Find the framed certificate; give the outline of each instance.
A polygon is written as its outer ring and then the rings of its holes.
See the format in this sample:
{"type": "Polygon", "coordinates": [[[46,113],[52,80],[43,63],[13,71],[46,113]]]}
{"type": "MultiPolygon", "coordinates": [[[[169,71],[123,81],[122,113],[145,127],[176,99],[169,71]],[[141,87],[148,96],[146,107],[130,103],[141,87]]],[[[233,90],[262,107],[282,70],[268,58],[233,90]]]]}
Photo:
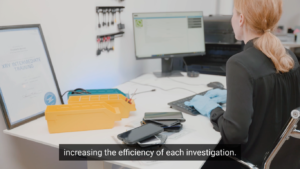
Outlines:
{"type": "Polygon", "coordinates": [[[44,115],[47,105],[56,105],[63,104],[59,87],[56,78],[49,54],[42,31],[41,26],[39,24],[35,25],[9,26],[0,27],[0,106],[8,129],[11,129],[38,118],[44,115]]]}

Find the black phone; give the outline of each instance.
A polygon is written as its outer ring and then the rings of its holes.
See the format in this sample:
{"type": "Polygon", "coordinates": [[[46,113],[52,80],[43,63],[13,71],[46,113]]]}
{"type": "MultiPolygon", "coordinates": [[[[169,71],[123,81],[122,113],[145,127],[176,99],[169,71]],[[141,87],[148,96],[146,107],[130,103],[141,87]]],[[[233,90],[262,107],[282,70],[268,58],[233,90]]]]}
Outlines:
{"type": "Polygon", "coordinates": [[[163,126],[164,128],[164,126],[169,127],[176,125],[181,123],[182,122],[178,120],[176,121],[157,121],[153,120],[154,123],[157,123],[163,126]]]}
{"type": "MultiPolygon", "coordinates": [[[[157,125],[160,125],[163,129],[164,127],[164,131],[171,132],[180,132],[182,130],[183,126],[181,123],[178,123],[172,126],[166,126],[159,124],[157,125]]],[[[148,121],[144,122],[146,121],[141,121],[141,125],[150,124],[152,123],[157,124],[152,121],[148,121]]]]}
{"type": "Polygon", "coordinates": [[[182,130],[183,126],[182,124],[180,124],[170,127],[168,127],[164,128],[164,131],[169,132],[180,132],[182,130]]]}
{"type": "Polygon", "coordinates": [[[183,116],[182,113],[183,112],[150,112],[152,113],[147,112],[146,114],[145,112],[144,119],[142,120],[147,121],[149,120],[154,121],[177,121],[184,122],[186,121],[183,116]]]}
{"type": "Polygon", "coordinates": [[[182,124],[177,124],[173,126],[161,126],[165,129],[171,129],[182,128],[182,124]]]}
{"type": "Polygon", "coordinates": [[[164,128],[161,127],[157,125],[150,123],[149,124],[143,125],[134,129],[128,131],[120,134],[117,136],[119,140],[120,140],[127,144],[135,144],[140,141],[144,140],[164,131],[164,128]]]}
{"type": "Polygon", "coordinates": [[[180,124],[180,121],[156,121],[148,120],[146,121],[141,121],[141,125],[147,124],[150,123],[156,124],[162,127],[169,127],[180,124]]]}

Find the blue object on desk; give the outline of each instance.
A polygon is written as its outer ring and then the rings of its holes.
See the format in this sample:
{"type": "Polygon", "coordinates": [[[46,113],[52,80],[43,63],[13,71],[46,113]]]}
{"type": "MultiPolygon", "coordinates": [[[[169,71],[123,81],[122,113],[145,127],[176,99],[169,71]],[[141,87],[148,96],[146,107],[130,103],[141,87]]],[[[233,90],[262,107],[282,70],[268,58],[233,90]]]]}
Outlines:
{"type": "Polygon", "coordinates": [[[211,111],[216,108],[221,106],[214,101],[208,97],[206,96],[196,95],[193,99],[184,103],[187,106],[194,107],[200,114],[209,118],[210,118],[211,111]]]}
{"type": "Polygon", "coordinates": [[[223,104],[227,102],[227,90],[216,89],[208,91],[205,95],[206,96],[210,98],[217,103],[221,103],[223,104]]]}
{"type": "MultiPolygon", "coordinates": [[[[186,101],[189,101],[193,99],[196,95],[192,95],[192,96],[187,97],[176,101],[174,101],[170,103],[167,104],[171,106],[170,107],[177,110],[182,112],[187,113],[194,116],[199,115],[201,114],[193,107],[187,106],[184,104],[186,101]]],[[[201,95],[203,96],[205,95],[207,91],[197,94],[197,95],[201,95]]]]}
{"type": "MultiPolygon", "coordinates": [[[[121,94],[128,98],[128,94],[123,93],[123,92],[118,89],[87,89],[89,90],[85,90],[91,94],[86,93],[78,94],[71,94],[73,93],[72,91],[68,92],[68,99],[71,96],[75,96],[90,95],[101,95],[116,94],[121,94]]],[[[77,90],[75,91],[79,92],[82,90],[77,90]]]]}
{"type": "Polygon", "coordinates": [[[208,92],[206,91],[195,95],[190,96],[179,100],[168,103],[169,106],[170,104],[170,107],[177,110],[181,112],[183,112],[194,116],[202,114],[196,109],[194,108],[196,107],[191,107],[184,104],[186,101],[190,101],[197,95],[205,96],[204,95],[208,92]]]}

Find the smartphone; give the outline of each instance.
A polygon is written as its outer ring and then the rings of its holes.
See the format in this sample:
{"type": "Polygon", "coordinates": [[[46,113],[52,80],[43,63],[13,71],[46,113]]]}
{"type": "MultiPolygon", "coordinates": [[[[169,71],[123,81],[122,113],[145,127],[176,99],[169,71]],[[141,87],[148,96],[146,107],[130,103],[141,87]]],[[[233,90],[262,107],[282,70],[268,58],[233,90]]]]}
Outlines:
{"type": "Polygon", "coordinates": [[[145,147],[154,145],[161,144],[162,140],[161,142],[161,139],[160,139],[155,135],[151,137],[144,140],[138,142],[138,143],[141,147],[145,147]]]}
{"type": "Polygon", "coordinates": [[[183,126],[182,125],[182,124],[179,125],[170,127],[164,128],[164,131],[169,132],[180,132],[181,131],[183,126]]]}
{"type": "Polygon", "coordinates": [[[182,126],[182,124],[177,124],[173,126],[161,126],[165,129],[172,129],[181,128],[182,126]]]}
{"type": "Polygon", "coordinates": [[[141,121],[142,126],[143,125],[149,123],[157,124],[158,125],[162,127],[169,127],[180,124],[180,121],[155,121],[150,120],[146,121],[141,121]]]}
{"type": "Polygon", "coordinates": [[[181,123],[181,121],[180,120],[170,121],[165,121],[161,120],[159,121],[153,120],[153,122],[160,124],[163,126],[165,126],[170,127],[181,123]]]}
{"type": "Polygon", "coordinates": [[[174,120],[182,122],[186,121],[183,117],[182,112],[155,112],[153,113],[145,113],[144,118],[145,121],[149,120],[156,121],[165,120],[174,121],[174,120]]]}
{"type": "MultiPolygon", "coordinates": [[[[171,132],[180,132],[183,126],[182,124],[178,123],[172,126],[165,126],[161,125],[162,128],[164,128],[164,131],[171,132]]],[[[153,121],[149,121],[145,122],[146,121],[141,121],[141,125],[144,125],[149,123],[153,123],[153,121]]]]}
{"type": "Polygon", "coordinates": [[[157,125],[150,123],[148,124],[146,124],[134,129],[128,131],[120,134],[117,136],[119,140],[120,140],[127,144],[135,144],[140,141],[144,140],[162,132],[165,130],[161,127],[157,125]]]}

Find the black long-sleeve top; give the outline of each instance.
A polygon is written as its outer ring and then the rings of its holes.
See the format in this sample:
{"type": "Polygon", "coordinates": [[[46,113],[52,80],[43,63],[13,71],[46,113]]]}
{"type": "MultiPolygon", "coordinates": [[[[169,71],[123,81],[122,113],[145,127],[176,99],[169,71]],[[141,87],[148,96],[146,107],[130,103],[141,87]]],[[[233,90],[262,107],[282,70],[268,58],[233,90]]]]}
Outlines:
{"type": "MultiPolygon", "coordinates": [[[[286,50],[294,60],[295,64],[294,68],[288,73],[277,73],[273,62],[262,52],[255,48],[252,40],[245,44],[244,51],[231,57],[228,61],[226,67],[227,89],[227,97],[226,112],[220,108],[214,109],[211,114],[211,121],[215,129],[221,133],[223,143],[228,144],[242,144],[242,159],[255,164],[261,166],[266,153],[272,149],[286,123],[290,118],[290,112],[294,109],[300,106],[300,70],[299,63],[296,57],[291,51],[286,50]]],[[[293,169],[300,168],[300,141],[292,138],[284,145],[278,156],[277,155],[273,161],[271,168],[286,168],[293,169]]]]}

